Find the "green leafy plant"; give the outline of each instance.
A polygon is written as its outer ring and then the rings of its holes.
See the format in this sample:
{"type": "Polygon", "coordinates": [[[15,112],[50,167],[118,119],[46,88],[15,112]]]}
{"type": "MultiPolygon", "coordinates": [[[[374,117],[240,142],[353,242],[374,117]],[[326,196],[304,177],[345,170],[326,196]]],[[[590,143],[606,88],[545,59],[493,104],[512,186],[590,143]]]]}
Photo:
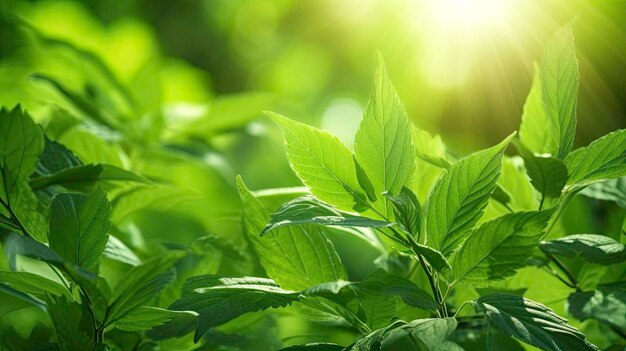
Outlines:
{"type": "Polygon", "coordinates": [[[559,30],[547,45],[525,105],[519,134],[513,133],[494,146],[456,159],[440,138],[412,125],[380,59],[372,93],[351,150],[330,133],[268,111],[267,115],[282,131],[289,163],[306,188],[250,190],[241,176],[234,176],[218,137],[243,128],[260,110],[272,107],[274,98],[260,92],[216,98],[206,103],[204,117],[190,122],[172,112],[167,119],[152,87],[159,86],[150,73],[129,84],[120,81],[97,56],[62,40],[45,36],[29,23],[17,21],[47,55],[58,49],[75,61],[84,62],[92,79],[79,90],[47,71],[31,74],[32,82],[51,88],[55,95],[45,104],[54,112],[47,118],[26,112],[20,105],[0,110],[0,293],[16,310],[30,309],[34,326],[25,332],[0,322],[0,349],[105,350],[388,350],[517,350],[534,347],[545,350],[578,350],[617,349],[626,343],[626,253],[623,221],[626,198],[626,131],[620,129],[574,151],[579,73],[570,24],[559,30]],[[619,231],[565,235],[564,221],[579,214],[569,212],[580,199],[610,203],[619,231]],[[242,236],[221,220],[217,206],[232,209],[227,192],[240,197],[242,236]],[[281,328],[290,328],[280,317],[297,315],[319,328],[315,335],[279,336],[281,328]],[[531,288],[553,289],[558,283],[567,295],[565,302],[529,297],[531,288]],[[369,251],[379,257],[357,274],[345,261],[369,251]],[[152,242],[141,230],[167,233],[152,242]],[[355,239],[347,255],[340,240],[355,239]],[[192,181],[207,177],[208,189],[192,181]],[[519,156],[507,155],[511,143],[519,156]],[[530,274],[544,274],[538,279],[525,279],[530,274]],[[316,343],[299,343],[303,337],[316,343]]]}
{"type": "Polygon", "coordinates": [[[349,346],[325,343],[291,346],[284,350],[372,350],[391,349],[446,350],[460,349],[471,340],[486,342],[480,349],[520,349],[518,341],[545,350],[598,350],[583,333],[542,303],[523,297],[523,290],[510,289],[506,283],[519,270],[530,265],[541,267],[572,290],[568,302],[568,312],[579,321],[594,320],[611,331],[614,344],[624,343],[624,245],[609,236],[598,234],[578,234],[555,238],[553,232],[571,199],[590,185],[626,176],[626,130],[612,132],[585,147],[573,151],[579,75],[570,23],[558,31],[547,46],[525,106],[519,135],[511,134],[499,144],[456,160],[445,152],[442,140],[412,126],[381,62],[371,96],[355,138],[354,152],[331,134],[271,112],[266,113],[282,130],[291,167],[310,193],[284,203],[272,215],[239,177],[239,191],[244,209],[244,228],[269,278],[230,278],[211,275],[190,278],[183,289],[183,297],[170,307],[176,310],[193,310],[200,314],[195,340],[213,327],[246,313],[299,303],[313,320],[341,320],[360,331],[362,337],[349,346]],[[376,233],[390,250],[386,263],[360,281],[347,281],[346,272],[328,236],[330,231],[361,235],[367,241],[364,233],[376,233]],[[594,265],[588,269],[609,265],[622,273],[613,274],[613,281],[584,288],[573,271],[582,260],[594,265]],[[420,191],[421,183],[430,181],[419,170],[425,163],[440,170],[438,176],[426,194],[420,191]],[[503,176],[503,165],[513,160],[504,153],[513,142],[526,167],[508,168],[503,176]],[[469,286],[478,297],[465,300],[469,286]],[[517,187],[510,181],[516,177],[522,180],[517,187]],[[405,264],[400,268],[392,266],[393,261],[405,264]],[[523,191],[530,191],[531,197],[524,197],[523,191]]]}

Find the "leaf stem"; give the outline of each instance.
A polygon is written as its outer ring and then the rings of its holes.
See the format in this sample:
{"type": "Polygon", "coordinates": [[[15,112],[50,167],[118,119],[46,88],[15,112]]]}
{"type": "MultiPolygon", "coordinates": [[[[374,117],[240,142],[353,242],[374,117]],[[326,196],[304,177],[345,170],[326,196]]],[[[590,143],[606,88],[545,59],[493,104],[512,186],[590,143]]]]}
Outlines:
{"type": "Polygon", "coordinates": [[[571,283],[571,287],[575,288],[575,289],[579,290],[579,288],[577,280],[574,275],[568,267],[566,266],[555,257],[547,252],[543,251],[549,259],[563,272],[571,283]]]}

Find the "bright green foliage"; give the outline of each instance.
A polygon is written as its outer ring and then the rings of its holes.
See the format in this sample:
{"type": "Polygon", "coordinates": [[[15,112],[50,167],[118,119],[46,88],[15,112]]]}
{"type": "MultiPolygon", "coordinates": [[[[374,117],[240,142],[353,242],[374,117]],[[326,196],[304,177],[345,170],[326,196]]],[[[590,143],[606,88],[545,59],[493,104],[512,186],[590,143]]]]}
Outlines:
{"type": "Polygon", "coordinates": [[[499,144],[489,149],[475,153],[464,158],[452,165],[448,171],[439,178],[430,195],[427,206],[427,241],[428,245],[441,251],[444,255],[449,256],[467,236],[469,232],[481,217],[491,195],[495,189],[501,166],[502,155],[513,135],[511,135],[499,144]]]}
{"type": "Polygon", "coordinates": [[[341,210],[352,211],[357,208],[363,208],[367,203],[367,196],[359,184],[357,177],[356,169],[351,152],[340,140],[329,133],[294,121],[273,113],[267,114],[278,124],[283,131],[288,158],[294,170],[313,194],[321,200],[331,203],[341,210]]]}
{"type": "Polygon", "coordinates": [[[549,241],[541,242],[540,246],[542,250],[549,254],[562,257],[575,258],[579,258],[592,263],[604,265],[610,265],[626,261],[626,247],[622,244],[607,236],[592,234],[575,234],[549,241]]]}
{"type": "Polygon", "coordinates": [[[51,215],[49,237],[50,247],[58,253],[64,260],[94,272],[98,270],[99,260],[104,250],[108,240],[108,233],[110,226],[111,207],[104,192],[100,189],[87,196],[79,194],[60,194],[53,198],[51,205],[51,215]]]}
{"type": "Polygon", "coordinates": [[[454,257],[452,275],[455,282],[460,281],[466,284],[477,286],[491,285],[496,281],[514,274],[516,269],[522,267],[533,252],[543,235],[543,231],[552,212],[545,211],[543,212],[520,212],[503,216],[483,224],[472,232],[454,257]]]}
{"type": "MultiPolygon", "coordinates": [[[[354,148],[356,159],[370,179],[376,194],[387,192],[397,195],[403,187],[409,184],[412,179],[415,166],[414,148],[411,137],[411,125],[404,107],[387,75],[385,68],[381,60],[375,79],[371,97],[356,135],[354,148]]],[[[390,205],[383,197],[379,197],[379,201],[374,204],[377,209],[388,218],[392,218],[393,212],[390,205]]]]}
{"type": "Polygon", "coordinates": [[[625,312],[624,190],[626,138],[623,130],[615,131],[573,152],[579,77],[571,24],[559,30],[547,45],[524,108],[518,140],[513,133],[493,147],[463,156],[445,145],[441,137],[413,126],[381,60],[352,151],[331,133],[266,111],[278,128],[264,119],[247,126],[265,108],[283,107],[273,95],[253,91],[226,96],[207,95],[189,104],[170,99],[175,90],[187,88],[178,75],[161,84],[169,72],[157,61],[133,73],[113,71],[98,56],[71,43],[48,36],[18,18],[16,23],[56,65],[59,50],[78,72],[69,78],[44,65],[30,77],[47,92],[23,103],[36,113],[34,120],[18,106],[0,113],[0,349],[14,350],[305,350],[321,351],[446,350],[522,350],[528,346],[551,351],[614,349],[624,344],[625,312]],[[267,146],[281,129],[289,164],[304,187],[250,190],[238,173],[244,174],[247,184],[279,184],[279,172],[291,177],[287,162],[271,162],[267,146]],[[510,142],[517,146],[517,156],[506,156],[510,142]],[[562,316],[575,319],[576,330],[562,316]]]}
{"type": "Polygon", "coordinates": [[[565,161],[570,174],[568,185],[576,188],[614,178],[620,177],[626,175],[626,130],[618,130],[607,135],[593,142],[588,146],[576,150],[569,155],[565,161]]]}
{"type": "Polygon", "coordinates": [[[571,350],[598,350],[598,348],[588,342],[583,334],[568,324],[564,318],[560,317],[544,305],[532,301],[519,296],[497,293],[481,297],[474,302],[475,308],[479,311],[484,312],[490,324],[497,329],[520,340],[544,350],[562,351],[571,350]]]}

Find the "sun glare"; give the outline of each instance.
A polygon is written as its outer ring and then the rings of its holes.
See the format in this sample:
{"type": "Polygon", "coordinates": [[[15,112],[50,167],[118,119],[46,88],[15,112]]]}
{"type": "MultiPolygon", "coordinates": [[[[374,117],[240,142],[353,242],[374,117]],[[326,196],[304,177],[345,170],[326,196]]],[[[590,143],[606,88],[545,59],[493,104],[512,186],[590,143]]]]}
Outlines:
{"type": "Polygon", "coordinates": [[[507,17],[512,0],[427,0],[428,10],[432,19],[438,21],[443,24],[459,28],[465,30],[478,30],[482,28],[486,28],[506,22],[502,21],[507,17]]]}

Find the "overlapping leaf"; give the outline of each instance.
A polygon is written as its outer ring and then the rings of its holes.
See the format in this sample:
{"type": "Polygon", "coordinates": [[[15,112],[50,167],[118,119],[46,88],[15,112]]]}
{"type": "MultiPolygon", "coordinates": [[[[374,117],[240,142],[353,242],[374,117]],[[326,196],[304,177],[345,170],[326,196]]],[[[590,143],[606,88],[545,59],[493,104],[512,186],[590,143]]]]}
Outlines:
{"type": "Polygon", "coordinates": [[[493,327],[524,342],[544,350],[558,351],[579,350],[586,350],[595,351],[599,350],[595,345],[591,344],[581,332],[569,325],[565,319],[557,315],[551,310],[543,305],[516,295],[511,295],[500,293],[496,293],[480,297],[473,302],[477,311],[485,313],[486,318],[493,327]]]}
{"type": "Polygon", "coordinates": [[[541,249],[546,252],[553,255],[574,258],[579,258],[595,264],[608,265],[614,264],[626,261],[626,246],[607,236],[592,234],[574,234],[553,240],[541,242],[541,249]]]}
{"type": "Polygon", "coordinates": [[[452,165],[448,172],[443,174],[438,180],[430,194],[427,209],[427,242],[429,246],[439,250],[446,256],[450,255],[462,242],[473,227],[481,217],[491,195],[494,191],[501,167],[501,160],[504,152],[513,134],[499,144],[491,148],[475,153],[464,158],[452,165]]]}

